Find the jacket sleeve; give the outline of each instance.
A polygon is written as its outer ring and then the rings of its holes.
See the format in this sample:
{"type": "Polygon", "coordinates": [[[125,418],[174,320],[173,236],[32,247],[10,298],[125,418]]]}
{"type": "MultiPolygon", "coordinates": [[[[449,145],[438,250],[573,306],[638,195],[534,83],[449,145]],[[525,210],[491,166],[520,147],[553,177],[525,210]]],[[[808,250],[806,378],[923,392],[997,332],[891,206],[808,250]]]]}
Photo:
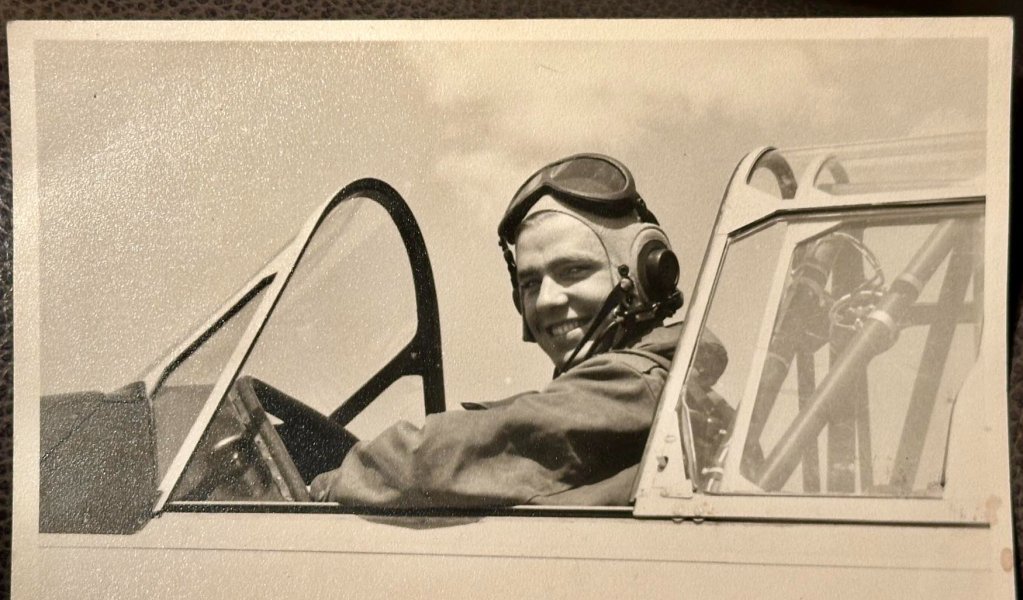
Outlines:
{"type": "Polygon", "coordinates": [[[456,411],[428,416],[422,429],[401,421],[371,441],[356,444],[339,468],[318,477],[311,486],[314,496],[352,505],[386,507],[460,507],[513,505],[609,479],[640,461],[665,376],[664,369],[640,357],[609,353],[586,361],[550,383],[543,391],[520,395],[512,401],[484,411],[456,411]]]}

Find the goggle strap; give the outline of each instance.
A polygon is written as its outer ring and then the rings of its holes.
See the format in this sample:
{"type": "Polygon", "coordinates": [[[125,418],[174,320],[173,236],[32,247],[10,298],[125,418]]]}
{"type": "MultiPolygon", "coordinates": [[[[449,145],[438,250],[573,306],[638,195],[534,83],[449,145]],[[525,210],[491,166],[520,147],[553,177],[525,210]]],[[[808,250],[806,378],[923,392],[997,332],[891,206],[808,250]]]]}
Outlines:
{"type": "MultiPolygon", "coordinates": [[[[518,299],[517,269],[513,253],[511,251],[508,245],[503,238],[499,238],[499,245],[502,250],[503,256],[505,260],[513,290],[514,297],[518,299]]],[[[521,311],[516,301],[516,308],[521,311]]]]}
{"type": "MultiPolygon", "coordinates": [[[[610,204],[604,206],[584,197],[572,195],[561,191],[551,190],[553,196],[582,212],[613,217],[626,215],[633,210],[642,222],[659,226],[659,222],[655,215],[647,207],[643,198],[637,195],[634,200],[622,200],[626,208],[617,208],[610,204]]],[[[526,202],[518,209],[509,215],[514,215],[514,219],[508,220],[508,214],[501,223],[515,223],[517,228],[521,223],[529,209],[536,202],[536,197],[526,202]]],[[[506,238],[510,239],[514,234],[514,229],[499,226],[499,237],[503,251],[508,252],[506,238]]],[[[508,264],[514,264],[514,259],[508,264]]]]}
{"type": "Polygon", "coordinates": [[[642,222],[660,226],[656,217],[647,207],[644,200],[637,194],[635,202],[635,209],[642,222]]]}

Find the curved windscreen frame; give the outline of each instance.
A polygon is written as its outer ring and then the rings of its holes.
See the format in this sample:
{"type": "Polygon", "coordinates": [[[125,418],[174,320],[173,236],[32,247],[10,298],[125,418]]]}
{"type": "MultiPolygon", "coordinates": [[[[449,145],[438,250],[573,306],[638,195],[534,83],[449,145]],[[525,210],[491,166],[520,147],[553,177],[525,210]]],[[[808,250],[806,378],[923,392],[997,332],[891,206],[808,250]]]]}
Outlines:
{"type": "Polygon", "coordinates": [[[304,227],[293,243],[281,253],[280,259],[286,261],[287,267],[280,270],[287,276],[278,276],[271,284],[257,314],[253,319],[183,443],[161,484],[154,512],[160,512],[170,497],[200,440],[208,428],[229,387],[250,354],[321,224],[342,203],[353,198],[366,198],[382,206],[391,218],[402,239],[411,267],[417,311],[417,329],[408,345],[394,357],[349,398],[332,417],[341,423],[354,418],[394,381],[407,375],[421,376],[426,414],[441,412],[445,407],[443,385],[439,315],[432,271],[422,234],[414,217],[401,195],[385,182],[367,177],[345,186],[304,227]]]}
{"type": "Polygon", "coordinates": [[[445,410],[439,314],[432,271],[422,234],[411,211],[400,195],[386,183],[371,178],[354,182],[349,188],[360,187],[359,193],[349,194],[346,198],[360,196],[375,201],[387,211],[398,230],[407,252],[412,273],[417,312],[417,329],[410,342],[371,378],[329,416],[343,426],[352,421],[381,393],[401,377],[418,374],[422,379],[426,415],[442,412],[445,410]]]}

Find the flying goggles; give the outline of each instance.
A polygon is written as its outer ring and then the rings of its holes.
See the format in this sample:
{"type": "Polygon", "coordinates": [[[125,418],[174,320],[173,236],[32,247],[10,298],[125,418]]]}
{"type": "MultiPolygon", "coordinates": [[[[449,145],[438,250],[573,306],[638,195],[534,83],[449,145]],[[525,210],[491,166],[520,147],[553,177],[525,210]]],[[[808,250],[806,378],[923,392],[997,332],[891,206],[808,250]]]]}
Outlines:
{"type": "Polygon", "coordinates": [[[497,229],[503,246],[512,243],[518,227],[537,200],[548,194],[580,211],[612,218],[625,216],[634,211],[642,222],[658,224],[657,219],[648,209],[636,190],[635,182],[629,170],[621,163],[610,157],[597,154],[577,154],[548,165],[538,171],[523,184],[513,197],[497,229]]]}

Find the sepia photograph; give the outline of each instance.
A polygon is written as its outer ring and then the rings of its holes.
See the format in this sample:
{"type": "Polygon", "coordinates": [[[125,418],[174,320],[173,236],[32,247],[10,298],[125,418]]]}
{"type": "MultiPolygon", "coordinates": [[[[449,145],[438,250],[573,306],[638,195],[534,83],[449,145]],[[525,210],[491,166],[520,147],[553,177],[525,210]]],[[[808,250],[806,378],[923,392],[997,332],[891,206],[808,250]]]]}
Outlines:
{"type": "Polygon", "coordinates": [[[1012,598],[1014,570],[1006,396],[1011,19],[961,18],[786,21],[522,21],[271,23],[165,22],[15,22],[9,26],[14,190],[14,465],[13,588],[16,597],[148,598],[525,597],[1012,598]]]}

